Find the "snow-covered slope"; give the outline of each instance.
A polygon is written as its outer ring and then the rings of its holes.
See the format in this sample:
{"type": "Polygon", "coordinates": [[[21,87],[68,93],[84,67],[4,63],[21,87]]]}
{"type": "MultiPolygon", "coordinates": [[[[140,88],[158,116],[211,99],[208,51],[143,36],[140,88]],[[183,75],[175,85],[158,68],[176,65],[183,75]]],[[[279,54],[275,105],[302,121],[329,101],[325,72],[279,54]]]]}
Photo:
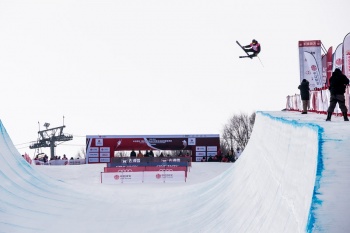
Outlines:
{"type": "Polygon", "coordinates": [[[30,166],[21,156],[14,146],[3,125],[0,123],[0,232],[56,232],[210,232],[330,232],[346,232],[349,227],[348,218],[350,211],[348,180],[350,164],[349,153],[349,123],[335,117],[332,122],[324,122],[324,116],[315,114],[302,115],[294,112],[258,112],[252,136],[247,147],[236,163],[194,163],[186,183],[176,184],[136,184],[104,185],[99,183],[99,177],[104,165],[56,166],[30,166]]]}

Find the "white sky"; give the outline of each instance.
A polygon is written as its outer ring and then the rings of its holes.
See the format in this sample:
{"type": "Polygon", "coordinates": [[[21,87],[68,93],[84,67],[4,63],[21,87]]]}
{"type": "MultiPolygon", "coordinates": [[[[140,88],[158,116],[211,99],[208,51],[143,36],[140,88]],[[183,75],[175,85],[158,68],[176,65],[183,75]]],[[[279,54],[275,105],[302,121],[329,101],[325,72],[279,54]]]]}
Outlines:
{"type": "Polygon", "coordinates": [[[285,96],[298,92],[299,77],[298,40],[320,39],[326,47],[336,47],[350,30],[347,17],[350,2],[346,0],[322,1],[300,1],[254,0],[249,2],[224,0],[206,1],[185,0],[173,1],[149,0],[123,1],[32,1],[0,0],[0,75],[2,82],[0,94],[0,117],[21,153],[35,154],[25,143],[36,140],[39,120],[41,129],[46,121],[51,123],[51,127],[60,126],[65,115],[66,132],[75,135],[74,140],[57,147],[57,154],[75,155],[85,144],[85,134],[174,134],[221,133],[223,126],[233,114],[242,112],[250,114],[257,110],[282,110],[285,106],[285,96]],[[254,38],[261,43],[262,51],[259,56],[264,66],[256,59],[237,59],[244,52],[235,44],[236,40],[247,45],[254,38]]]}
{"type": "Polygon", "coordinates": [[[30,166],[14,148],[8,135],[2,131],[0,139],[0,231],[28,233],[41,232],[59,233],[64,232],[107,232],[112,228],[122,232],[279,232],[306,232],[308,228],[312,232],[347,232],[350,226],[348,218],[350,212],[349,189],[350,163],[349,150],[350,124],[343,121],[342,117],[332,117],[332,122],[326,122],[324,115],[312,113],[303,116],[298,112],[280,112],[259,113],[250,142],[236,163],[194,163],[188,174],[187,182],[171,183],[118,184],[110,185],[100,183],[100,174],[103,170],[104,164],[90,165],[44,166],[30,166]],[[307,222],[310,212],[310,206],[314,207],[311,215],[316,219],[314,228],[307,227],[307,222]],[[313,196],[314,187],[317,187],[317,196],[313,196]],[[317,131],[321,126],[323,130],[317,131]]]}

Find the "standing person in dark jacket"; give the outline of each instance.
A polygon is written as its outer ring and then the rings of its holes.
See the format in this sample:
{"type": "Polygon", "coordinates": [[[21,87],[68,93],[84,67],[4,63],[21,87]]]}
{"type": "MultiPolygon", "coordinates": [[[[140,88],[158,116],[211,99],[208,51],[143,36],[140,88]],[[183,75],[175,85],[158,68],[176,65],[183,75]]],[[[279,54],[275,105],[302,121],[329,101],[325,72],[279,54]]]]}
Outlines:
{"type": "Polygon", "coordinates": [[[136,157],[136,153],[133,149],[130,153],[130,157],[136,157]]]}
{"type": "Polygon", "coordinates": [[[339,104],[339,108],[341,109],[344,119],[344,121],[349,121],[349,120],[347,116],[347,108],[345,104],[345,99],[344,92],[345,94],[346,85],[349,85],[349,79],[342,73],[340,69],[336,68],[329,80],[330,85],[329,88],[331,94],[330,101],[330,105],[327,112],[328,113],[326,121],[331,121],[331,117],[337,103],[339,104]]]}
{"type": "Polygon", "coordinates": [[[300,88],[300,93],[303,106],[303,110],[302,114],[307,114],[307,109],[309,104],[310,96],[310,92],[309,94],[310,89],[309,86],[309,82],[305,79],[303,79],[301,83],[298,87],[299,90],[300,88]]]}

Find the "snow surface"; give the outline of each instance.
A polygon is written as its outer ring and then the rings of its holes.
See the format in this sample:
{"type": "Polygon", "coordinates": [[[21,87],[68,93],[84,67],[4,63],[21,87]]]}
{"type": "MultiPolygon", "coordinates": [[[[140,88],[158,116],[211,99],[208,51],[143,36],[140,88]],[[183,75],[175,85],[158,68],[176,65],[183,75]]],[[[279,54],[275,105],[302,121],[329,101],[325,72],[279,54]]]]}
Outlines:
{"type": "Polygon", "coordinates": [[[236,163],[193,163],[186,183],[142,184],[128,184],[106,185],[100,183],[100,173],[105,165],[39,166],[31,166],[20,156],[1,122],[0,153],[0,233],[19,232],[23,233],[36,232],[50,232],[54,233],[71,232],[251,232],[347,232],[350,227],[349,215],[350,211],[349,183],[350,167],[349,143],[350,124],[343,121],[341,117],[333,117],[331,122],[324,122],[325,116],[312,113],[303,116],[298,112],[258,112],[252,135],[248,145],[236,163]]]}

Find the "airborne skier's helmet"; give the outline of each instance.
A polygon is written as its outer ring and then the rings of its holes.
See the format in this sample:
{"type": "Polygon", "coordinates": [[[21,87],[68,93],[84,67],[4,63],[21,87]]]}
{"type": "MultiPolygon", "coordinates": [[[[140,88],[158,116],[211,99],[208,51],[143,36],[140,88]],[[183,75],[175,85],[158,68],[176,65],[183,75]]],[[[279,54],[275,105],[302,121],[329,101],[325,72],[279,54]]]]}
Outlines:
{"type": "Polygon", "coordinates": [[[252,41],[253,44],[256,44],[257,42],[254,38],[252,41]]]}

